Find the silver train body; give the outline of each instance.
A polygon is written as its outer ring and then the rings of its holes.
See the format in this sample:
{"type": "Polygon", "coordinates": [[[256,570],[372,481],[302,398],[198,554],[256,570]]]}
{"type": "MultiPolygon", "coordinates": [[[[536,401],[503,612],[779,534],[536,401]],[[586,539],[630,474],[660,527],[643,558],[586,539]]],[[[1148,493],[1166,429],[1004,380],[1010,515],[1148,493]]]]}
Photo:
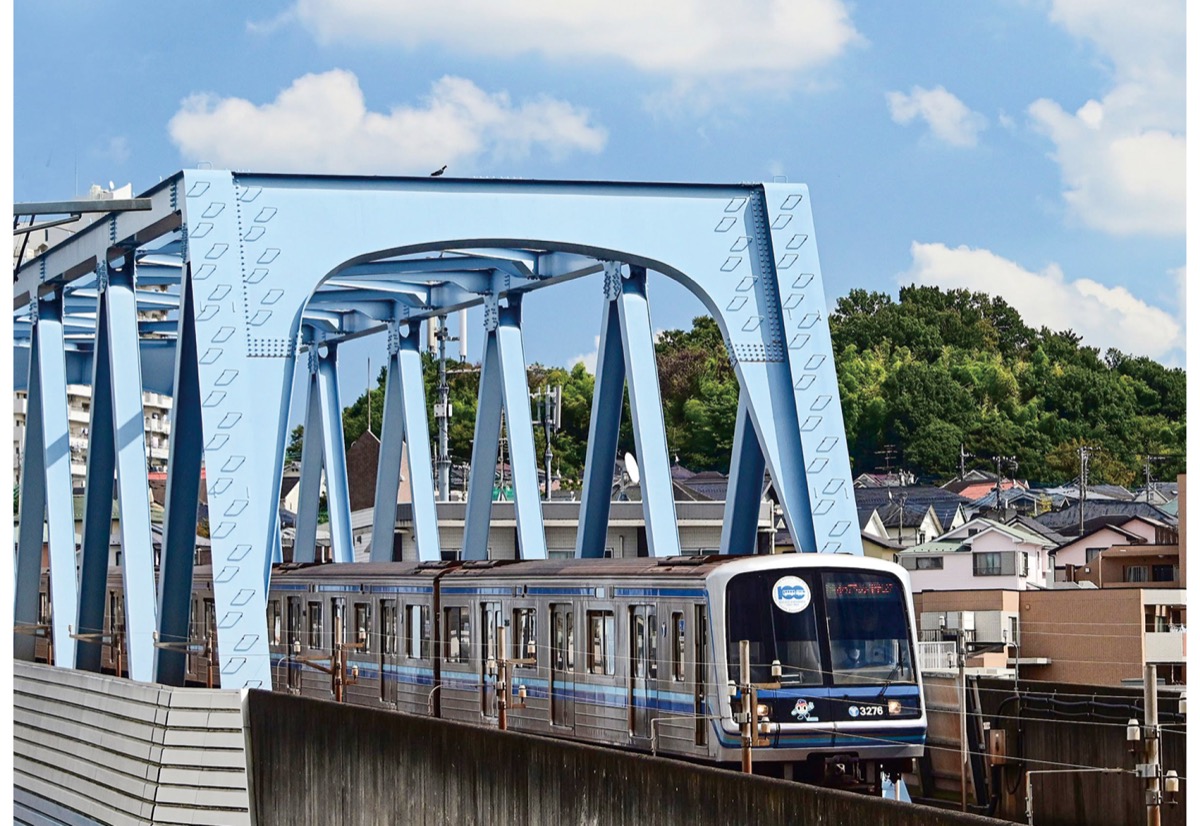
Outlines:
{"type": "MultiPolygon", "coordinates": [[[[838,775],[874,783],[880,770],[901,771],[925,750],[926,713],[915,655],[917,638],[907,571],[885,561],[843,555],[787,554],[782,555],[656,559],[277,565],[272,576],[266,612],[275,690],[495,727],[500,717],[498,681],[511,661],[506,714],[508,729],[719,764],[738,764],[742,758],[739,642],[749,640],[752,682],[764,718],[753,754],[754,772],[824,783],[838,775]]],[[[210,572],[196,571],[188,682],[215,685],[215,622],[210,572]]],[[[120,577],[111,578],[106,630],[113,631],[120,577]]],[[[105,645],[104,664],[119,671],[121,653],[105,645]]]]}

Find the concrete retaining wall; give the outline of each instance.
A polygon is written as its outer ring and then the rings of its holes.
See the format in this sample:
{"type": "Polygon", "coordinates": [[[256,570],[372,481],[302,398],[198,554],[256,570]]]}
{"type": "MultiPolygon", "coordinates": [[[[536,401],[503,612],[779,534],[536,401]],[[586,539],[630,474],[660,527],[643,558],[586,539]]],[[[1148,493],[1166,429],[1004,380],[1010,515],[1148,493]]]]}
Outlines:
{"type": "Polygon", "coordinates": [[[211,824],[215,826],[250,824],[241,692],[170,688],[18,661],[14,665],[14,821],[23,824],[211,824]]]}
{"type": "Polygon", "coordinates": [[[492,826],[539,824],[687,825],[817,823],[824,825],[941,826],[952,824],[995,824],[1001,821],[763,778],[747,778],[733,772],[572,743],[253,690],[246,703],[255,821],[260,826],[307,824],[488,824],[492,826]]]}

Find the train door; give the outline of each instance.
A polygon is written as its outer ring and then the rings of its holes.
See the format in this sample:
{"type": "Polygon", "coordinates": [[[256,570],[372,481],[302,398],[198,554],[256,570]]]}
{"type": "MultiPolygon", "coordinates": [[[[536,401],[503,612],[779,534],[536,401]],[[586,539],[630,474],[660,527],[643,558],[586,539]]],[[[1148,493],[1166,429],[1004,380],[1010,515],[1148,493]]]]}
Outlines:
{"type": "Polygon", "coordinates": [[[301,665],[291,659],[300,649],[301,638],[303,623],[301,597],[288,596],[287,601],[287,630],[286,679],[289,692],[298,693],[300,689],[301,675],[301,665]]]}
{"type": "Polygon", "coordinates": [[[649,738],[650,734],[650,721],[652,714],[652,701],[657,675],[657,625],[653,606],[640,605],[630,607],[630,623],[629,702],[629,728],[632,736],[649,738]]]}
{"type": "Polygon", "coordinates": [[[398,701],[398,674],[395,670],[396,662],[399,651],[399,615],[396,599],[385,599],[380,602],[381,624],[381,641],[379,657],[380,669],[380,701],[395,706],[398,701]]]}
{"type": "Polygon", "coordinates": [[[706,709],[706,687],[710,672],[708,664],[708,631],[706,605],[694,605],[693,638],[694,642],[693,681],[695,728],[695,744],[701,746],[707,745],[708,720],[704,719],[708,713],[706,709]]]}
{"type": "Polygon", "coordinates": [[[551,606],[551,640],[552,644],[550,686],[551,720],[554,725],[574,729],[574,638],[573,609],[571,605],[555,604],[551,606]]]}
{"type": "Polygon", "coordinates": [[[481,710],[484,718],[496,718],[498,714],[498,700],[496,691],[497,675],[500,657],[497,648],[497,629],[501,621],[501,611],[499,603],[484,602],[481,606],[481,654],[480,658],[481,678],[481,710]]]}

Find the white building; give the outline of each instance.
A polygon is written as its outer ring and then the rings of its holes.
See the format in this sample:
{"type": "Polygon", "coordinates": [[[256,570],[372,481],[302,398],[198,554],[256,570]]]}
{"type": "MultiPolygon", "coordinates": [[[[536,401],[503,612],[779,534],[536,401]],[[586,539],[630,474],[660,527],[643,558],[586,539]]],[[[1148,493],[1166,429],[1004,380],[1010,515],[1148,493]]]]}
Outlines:
{"type": "MultiPolygon", "coordinates": [[[[70,439],[72,485],[74,489],[81,489],[85,483],[91,412],[92,388],[88,385],[67,385],[68,420],[70,439]]],[[[143,392],[143,405],[148,471],[165,471],[167,463],[172,397],[160,394],[143,392]]],[[[14,401],[14,472],[18,480],[23,462],[27,408],[27,400],[25,391],[16,391],[14,401]]]]}
{"type": "Polygon", "coordinates": [[[1007,525],[985,518],[976,518],[930,542],[901,551],[897,559],[903,567],[910,571],[913,591],[987,589],[1027,590],[1053,587],[1052,541],[1016,525],[1007,525]]]}

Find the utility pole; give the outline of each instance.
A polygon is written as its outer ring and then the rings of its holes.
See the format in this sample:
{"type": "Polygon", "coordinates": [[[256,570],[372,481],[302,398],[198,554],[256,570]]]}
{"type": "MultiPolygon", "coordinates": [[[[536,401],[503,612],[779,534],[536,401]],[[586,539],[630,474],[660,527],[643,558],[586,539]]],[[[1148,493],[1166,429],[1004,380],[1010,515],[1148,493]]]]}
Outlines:
{"type": "Polygon", "coordinates": [[[552,459],[551,434],[558,432],[561,426],[561,413],[562,385],[553,387],[544,387],[535,394],[535,407],[539,415],[539,421],[534,423],[543,425],[545,440],[545,450],[544,455],[546,484],[545,491],[545,501],[551,501],[552,471],[552,459]]]}
{"type": "Polygon", "coordinates": [[[997,511],[1002,522],[1005,517],[1007,508],[1002,504],[1003,488],[1002,484],[1003,476],[1003,467],[1008,466],[1011,470],[1015,471],[1018,466],[1017,459],[1013,456],[994,456],[993,460],[996,464],[996,498],[997,496],[996,507],[997,511]]]}
{"type": "Polygon", "coordinates": [[[966,471],[965,464],[967,458],[973,458],[973,455],[965,451],[965,444],[960,443],[959,466],[960,471],[959,476],[960,481],[964,480],[966,471]]]}
{"type": "Polygon", "coordinates": [[[740,640],[739,645],[739,650],[742,702],[742,712],[740,717],[742,741],[742,771],[747,774],[752,774],[752,747],[755,734],[753,716],[755,698],[751,687],[750,672],[750,649],[748,640],[740,640]]]}
{"type": "Polygon", "coordinates": [[[449,502],[450,472],[450,459],[448,449],[448,429],[452,411],[452,407],[449,401],[449,390],[446,369],[446,342],[450,340],[457,341],[456,337],[451,336],[446,325],[446,315],[438,316],[434,335],[437,342],[438,380],[437,390],[438,400],[435,406],[435,415],[438,425],[438,445],[436,465],[437,484],[438,488],[437,497],[440,502],[449,502]]]}
{"type": "Polygon", "coordinates": [[[1145,777],[1147,784],[1146,796],[1147,814],[1147,826],[1160,826],[1162,800],[1159,728],[1158,719],[1156,665],[1147,663],[1144,667],[1144,690],[1145,710],[1144,733],[1144,763],[1138,766],[1139,776],[1145,777]]]}
{"type": "Polygon", "coordinates": [[[1084,514],[1085,510],[1088,480],[1088,468],[1092,448],[1086,445],[1080,445],[1079,449],[1080,461],[1079,492],[1080,492],[1079,505],[1079,536],[1083,536],[1085,518],[1084,514]]]}
{"type": "Polygon", "coordinates": [[[957,634],[957,648],[959,672],[959,681],[961,690],[960,701],[960,753],[961,757],[960,774],[961,807],[963,812],[967,812],[967,774],[969,770],[969,760],[967,739],[966,682],[965,667],[966,653],[964,629],[960,627],[957,634]]]}

